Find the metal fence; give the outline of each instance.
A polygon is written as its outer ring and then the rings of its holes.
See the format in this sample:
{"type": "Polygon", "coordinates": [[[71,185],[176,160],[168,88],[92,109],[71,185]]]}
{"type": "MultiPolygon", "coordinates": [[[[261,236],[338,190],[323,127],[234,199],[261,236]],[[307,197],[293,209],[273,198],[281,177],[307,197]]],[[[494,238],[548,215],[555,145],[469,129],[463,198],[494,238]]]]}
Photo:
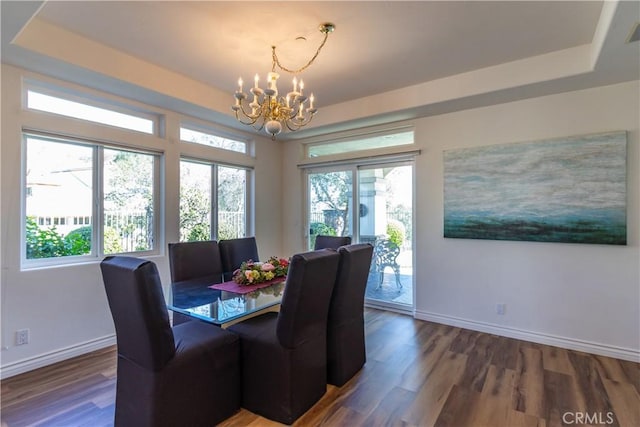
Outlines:
{"type": "Polygon", "coordinates": [[[244,237],[246,232],[246,227],[245,212],[225,211],[218,211],[218,239],[224,239],[244,237]]]}
{"type": "MultiPolygon", "coordinates": [[[[152,248],[153,238],[153,218],[151,213],[139,212],[114,212],[105,214],[105,233],[108,226],[115,230],[120,238],[120,242],[122,252],[128,252],[140,250],[147,250],[152,248]]],[[[244,237],[246,233],[245,220],[245,212],[219,211],[218,214],[219,228],[218,233],[218,239],[226,239],[240,237],[244,237]]]]}
{"type": "Polygon", "coordinates": [[[153,246],[153,214],[150,212],[106,212],[104,216],[105,251],[112,252],[130,252],[144,250],[150,250],[153,246]],[[119,239],[119,249],[116,242],[114,249],[105,247],[115,242],[106,241],[110,238],[110,230],[114,230],[119,239]]]}

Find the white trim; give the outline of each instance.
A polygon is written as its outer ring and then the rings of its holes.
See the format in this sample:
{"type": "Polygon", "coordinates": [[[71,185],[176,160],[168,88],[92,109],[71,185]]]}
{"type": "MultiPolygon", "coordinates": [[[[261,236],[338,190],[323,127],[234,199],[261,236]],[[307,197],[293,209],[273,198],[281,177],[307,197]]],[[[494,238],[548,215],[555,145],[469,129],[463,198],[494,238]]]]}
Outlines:
{"type": "Polygon", "coordinates": [[[390,123],[374,126],[365,127],[342,131],[321,134],[296,140],[304,146],[311,144],[326,142],[336,142],[341,141],[362,139],[378,135],[382,136],[395,133],[398,133],[410,130],[415,130],[415,125],[413,120],[405,120],[403,121],[390,123]]]}
{"type": "Polygon", "coordinates": [[[113,334],[79,344],[60,349],[37,356],[21,360],[4,365],[0,367],[0,379],[3,379],[42,367],[95,351],[116,344],[116,336],[113,334]]]}
{"type": "Polygon", "coordinates": [[[542,333],[530,331],[462,318],[423,311],[416,310],[414,317],[418,319],[472,330],[542,344],[573,350],[579,351],[636,362],[640,362],[640,350],[620,347],[599,343],[542,333]]]}
{"type": "Polygon", "coordinates": [[[416,148],[412,144],[411,146],[393,147],[370,150],[357,151],[357,156],[353,152],[317,157],[301,161],[297,166],[300,169],[308,169],[319,168],[343,165],[350,165],[355,164],[359,166],[366,165],[390,162],[397,162],[412,161],[417,156],[421,154],[421,150],[416,148]]]}
{"type": "Polygon", "coordinates": [[[369,308],[382,310],[415,317],[413,309],[411,306],[407,305],[379,300],[371,299],[365,299],[364,307],[369,308]]]}

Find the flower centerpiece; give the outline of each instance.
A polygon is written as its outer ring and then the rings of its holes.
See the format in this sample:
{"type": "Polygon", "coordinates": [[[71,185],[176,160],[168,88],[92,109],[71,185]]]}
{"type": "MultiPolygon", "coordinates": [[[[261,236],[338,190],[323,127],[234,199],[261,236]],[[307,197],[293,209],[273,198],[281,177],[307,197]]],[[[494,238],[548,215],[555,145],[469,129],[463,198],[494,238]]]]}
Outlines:
{"type": "Polygon", "coordinates": [[[286,259],[271,256],[267,262],[256,262],[249,260],[242,263],[238,269],[233,272],[233,281],[242,285],[252,285],[272,280],[279,277],[285,277],[288,271],[289,261],[286,259]]]}

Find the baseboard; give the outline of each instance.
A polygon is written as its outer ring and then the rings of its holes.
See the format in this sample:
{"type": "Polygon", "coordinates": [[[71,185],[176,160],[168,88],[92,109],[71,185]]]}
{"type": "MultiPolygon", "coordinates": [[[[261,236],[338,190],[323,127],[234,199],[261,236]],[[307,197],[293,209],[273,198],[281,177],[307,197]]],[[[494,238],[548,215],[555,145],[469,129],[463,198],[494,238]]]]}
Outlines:
{"type": "Polygon", "coordinates": [[[632,349],[558,336],[530,331],[483,322],[423,311],[416,311],[414,317],[418,319],[477,331],[542,344],[573,350],[605,356],[631,361],[636,363],[640,362],[640,351],[632,349]]]}
{"type": "Polygon", "coordinates": [[[116,339],[115,335],[111,335],[92,340],[76,345],[68,347],[33,357],[21,360],[0,366],[0,379],[3,379],[68,359],[110,346],[116,344],[116,339]]]}

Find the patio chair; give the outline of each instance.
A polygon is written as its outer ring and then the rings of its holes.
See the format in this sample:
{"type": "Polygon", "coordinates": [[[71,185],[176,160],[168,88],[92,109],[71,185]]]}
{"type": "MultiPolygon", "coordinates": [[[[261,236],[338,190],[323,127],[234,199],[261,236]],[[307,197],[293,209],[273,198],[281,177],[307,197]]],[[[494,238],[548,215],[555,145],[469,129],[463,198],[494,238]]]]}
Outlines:
{"type": "Polygon", "coordinates": [[[382,286],[384,279],[384,272],[385,268],[390,267],[395,272],[396,285],[399,290],[403,287],[400,278],[400,266],[397,261],[397,258],[400,253],[400,249],[398,245],[388,239],[384,238],[376,241],[374,248],[374,262],[376,271],[379,275],[379,283],[376,289],[378,289],[382,286]]]}

